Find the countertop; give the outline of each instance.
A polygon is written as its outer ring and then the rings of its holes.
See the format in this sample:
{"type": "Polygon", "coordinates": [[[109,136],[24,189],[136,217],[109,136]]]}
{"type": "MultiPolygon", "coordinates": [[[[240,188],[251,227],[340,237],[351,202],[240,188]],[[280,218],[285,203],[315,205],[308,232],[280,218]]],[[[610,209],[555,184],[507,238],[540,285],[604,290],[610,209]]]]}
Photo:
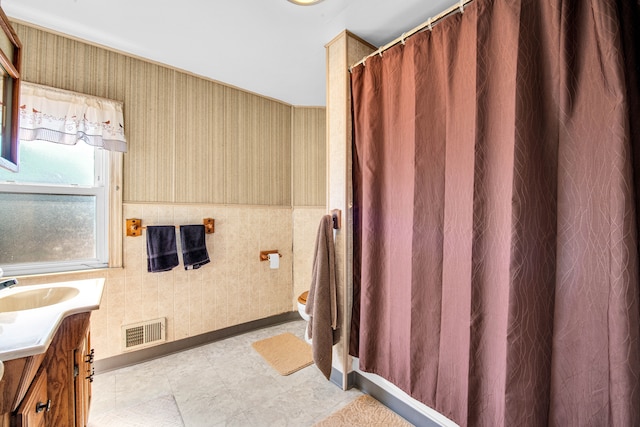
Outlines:
{"type": "Polygon", "coordinates": [[[0,362],[40,354],[46,352],[59,326],[64,318],[71,315],[99,309],[104,286],[104,278],[54,283],[43,285],[18,286],[1,292],[0,298],[18,292],[46,287],[76,287],[80,293],[68,300],[48,306],[33,309],[5,312],[0,312],[0,362]]]}

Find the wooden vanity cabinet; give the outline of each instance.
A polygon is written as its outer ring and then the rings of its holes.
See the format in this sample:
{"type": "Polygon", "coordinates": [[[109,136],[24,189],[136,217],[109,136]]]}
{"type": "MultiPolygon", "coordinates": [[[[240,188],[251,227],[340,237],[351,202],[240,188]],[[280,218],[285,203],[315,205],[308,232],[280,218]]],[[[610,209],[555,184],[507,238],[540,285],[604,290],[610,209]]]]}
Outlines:
{"type": "Polygon", "coordinates": [[[90,349],[89,328],[90,313],[81,313],[66,317],[59,327],[45,355],[37,355],[5,362],[5,374],[0,384],[0,427],[31,427],[35,426],[66,427],[83,427],[87,425],[91,394],[91,382],[93,378],[93,353],[90,349]]]}

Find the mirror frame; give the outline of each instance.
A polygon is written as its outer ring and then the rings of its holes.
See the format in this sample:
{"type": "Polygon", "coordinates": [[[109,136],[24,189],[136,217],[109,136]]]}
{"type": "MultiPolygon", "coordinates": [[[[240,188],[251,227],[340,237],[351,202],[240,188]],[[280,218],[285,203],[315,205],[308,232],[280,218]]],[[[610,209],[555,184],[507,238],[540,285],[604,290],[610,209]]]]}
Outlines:
{"type": "Polygon", "coordinates": [[[12,44],[14,49],[13,56],[13,62],[0,48],[0,65],[7,74],[7,79],[10,83],[11,97],[11,103],[8,109],[2,108],[0,115],[0,127],[4,127],[5,120],[8,127],[2,134],[0,157],[0,167],[3,167],[14,172],[18,172],[19,156],[18,137],[19,115],[20,77],[22,46],[18,37],[4,11],[0,7],[0,26],[8,40],[12,44]]]}

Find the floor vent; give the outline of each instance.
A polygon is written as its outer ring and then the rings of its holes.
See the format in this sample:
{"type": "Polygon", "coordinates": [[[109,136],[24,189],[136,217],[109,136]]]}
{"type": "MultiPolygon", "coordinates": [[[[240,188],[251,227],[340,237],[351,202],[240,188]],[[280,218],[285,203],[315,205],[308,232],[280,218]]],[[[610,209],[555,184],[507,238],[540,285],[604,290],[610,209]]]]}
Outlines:
{"type": "Polygon", "coordinates": [[[131,324],[122,326],[123,350],[133,350],[154,345],[165,340],[166,318],[161,318],[133,324],[131,324]]]}

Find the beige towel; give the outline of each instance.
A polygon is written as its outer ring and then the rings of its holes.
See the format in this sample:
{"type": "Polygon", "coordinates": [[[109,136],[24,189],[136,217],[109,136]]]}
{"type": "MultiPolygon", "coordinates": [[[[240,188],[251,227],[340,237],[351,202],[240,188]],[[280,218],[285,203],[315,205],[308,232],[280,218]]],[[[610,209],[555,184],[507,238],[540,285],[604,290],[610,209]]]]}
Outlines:
{"type": "Polygon", "coordinates": [[[315,247],[315,254],[313,264],[311,284],[305,310],[311,318],[308,324],[308,334],[312,341],[312,350],[314,362],[327,379],[330,378],[332,366],[332,347],[339,339],[338,324],[335,260],[335,253],[333,237],[333,223],[331,215],[325,215],[321,220],[318,230],[315,247]]]}

